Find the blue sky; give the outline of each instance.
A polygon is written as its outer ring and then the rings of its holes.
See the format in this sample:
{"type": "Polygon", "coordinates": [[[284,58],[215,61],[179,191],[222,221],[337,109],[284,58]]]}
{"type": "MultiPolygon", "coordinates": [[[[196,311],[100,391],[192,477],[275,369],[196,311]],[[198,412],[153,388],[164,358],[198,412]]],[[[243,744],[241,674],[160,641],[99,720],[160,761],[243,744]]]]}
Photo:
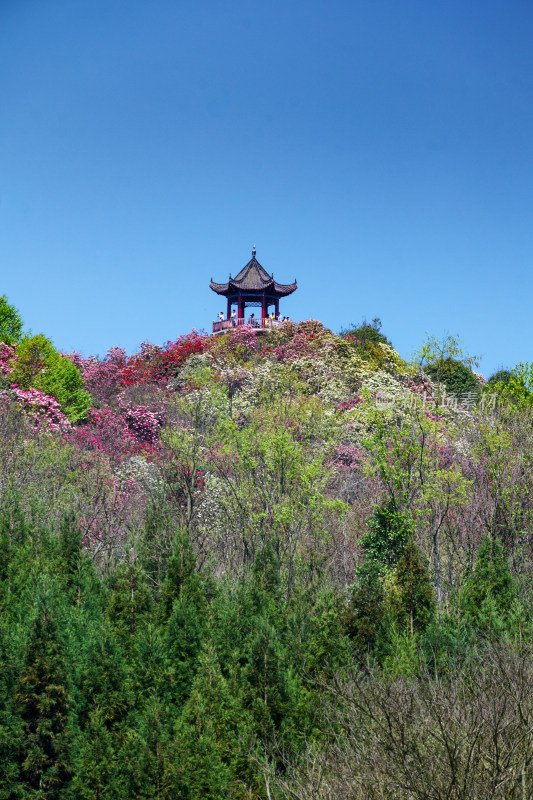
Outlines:
{"type": "Polygon", "coordinates": [[[222,281],[245,265],[255,242],[260,263],[282,283],[298,278],[299,290],[281,305],[293,319],[318,318],[334,330],[380,315],[384,331],[404,357],[412,353],[428,334],[459,333],[468,352],[484,355],[480,368],[488,375],[499,366],[532,359],[533,162],[533,5],[521,0],[402,0],[280,2],[141,0],[0,0],[0,288],[20,310],[28,328],[49,335],[60,349],[102,354],[114,344],[133,352],[144,339],[161,343],[193,328],[209,328],[222,303],[209,289],[210,277],[222,281]]]}

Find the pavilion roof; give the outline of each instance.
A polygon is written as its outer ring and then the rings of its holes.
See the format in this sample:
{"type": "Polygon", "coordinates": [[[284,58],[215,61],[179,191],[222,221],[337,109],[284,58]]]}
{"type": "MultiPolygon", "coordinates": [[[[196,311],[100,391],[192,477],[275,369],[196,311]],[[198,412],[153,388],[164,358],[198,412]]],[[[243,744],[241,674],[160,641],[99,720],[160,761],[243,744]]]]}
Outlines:
{"type": "Polygon", "coordinates": [[[297,290],[297,284],[296,280],[291,284],[283,284],[279,283],[274,280],[273,274],[269,275],[256,258],[255,246],[252,251],[252,258],[233,279],[230,274],[228,283],[220,283],[214,282],[211,278],[210,288],[218,294],[226,296],[237,292],[246,293],[266,292],[270,295],[277,296],[286,296],[297,290]]]}

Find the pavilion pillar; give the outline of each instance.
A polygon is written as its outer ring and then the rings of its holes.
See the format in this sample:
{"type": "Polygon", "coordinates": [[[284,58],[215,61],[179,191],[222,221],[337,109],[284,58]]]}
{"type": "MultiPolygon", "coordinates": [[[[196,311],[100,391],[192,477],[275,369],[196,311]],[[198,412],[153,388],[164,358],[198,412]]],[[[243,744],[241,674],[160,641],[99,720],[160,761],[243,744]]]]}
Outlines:
{"type": "Polygon", "coordinates": [[[238,303],[238,323],[236,324],[243,324],[244,312],[245,305],[243,296],[239,294],[238,303]]]}
{"type": "Polygon", "coordinates": [[[279,315],[279,298],[276,297],[275,304],[275,313],[276,321],[279,315]]]}
{"type": "Polygon", "coordinates": [[[231,301],[229,297],[227,299],[227,313],[226,318],[229,320],[231,316],[231,301]]]}
{"type": "Polygon", "coordinates": [[[265,322],[267,314],[267,306],[266,297],[267,296],[263,295],[262,300],[262,327],[265,327],[265,322]]]}

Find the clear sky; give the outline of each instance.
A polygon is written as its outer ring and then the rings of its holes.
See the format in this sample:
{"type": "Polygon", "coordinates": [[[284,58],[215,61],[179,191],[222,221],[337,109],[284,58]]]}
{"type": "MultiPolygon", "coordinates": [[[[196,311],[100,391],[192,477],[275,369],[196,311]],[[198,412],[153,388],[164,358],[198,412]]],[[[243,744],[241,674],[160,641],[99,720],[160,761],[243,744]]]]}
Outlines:
{"type": "Polygon", "coordinates": [[[268,0],[0,0],[0,288],[20,310],[28,328],[49,335],[60,349],[101,354],[115,344],[133,352],[144,339],[162,343],[194,328],[208,328],[223,304],[209,289],[210,277],[223,282],[248,262],[254,243],[260,263],[282,283],[298,279],[298,289],[280,308],[294,319],[318,318],[334,330],[380,315],[385,333],[406,357],[430,334],[459,333],[468,352],[482,354],[481,370],[488,375],[499,366],[533,359],[533,222],[533,5],[530,0],[268,0]]]}

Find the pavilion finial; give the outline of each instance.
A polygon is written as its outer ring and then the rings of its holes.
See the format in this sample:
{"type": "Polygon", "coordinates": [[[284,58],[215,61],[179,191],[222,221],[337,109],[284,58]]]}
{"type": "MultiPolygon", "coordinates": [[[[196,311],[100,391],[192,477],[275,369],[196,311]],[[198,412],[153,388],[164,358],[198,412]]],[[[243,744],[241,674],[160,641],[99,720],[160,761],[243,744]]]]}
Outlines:
{"type": "Polygon", "coordinates": [[[254,243],[252,250],[252,257],[255,258],[256,252],[256,247],[254,243]]]}

